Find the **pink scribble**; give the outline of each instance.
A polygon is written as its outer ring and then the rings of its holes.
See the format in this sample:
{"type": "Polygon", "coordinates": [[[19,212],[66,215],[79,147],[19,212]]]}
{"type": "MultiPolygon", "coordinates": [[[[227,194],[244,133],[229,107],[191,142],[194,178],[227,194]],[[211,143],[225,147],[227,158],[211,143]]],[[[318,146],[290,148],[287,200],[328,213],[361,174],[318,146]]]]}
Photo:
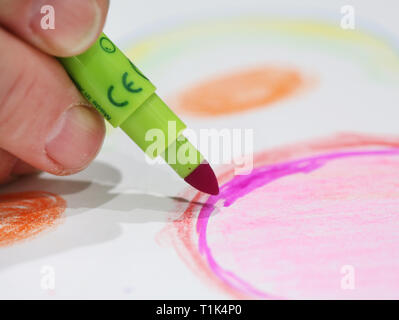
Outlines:
{"type": "MultiPolygon", "coordinates": [[[[386,157],[399,155],[399,149],[388,150],[347,152],[326,154],[273,165],[268,165],[255,169],[250,175],[244,176],[236,176],[229,182],[223,185],[219,195],[210,197],[200,212],[197,224],[197,230],[199,237],[198,251],[205,256],[211,269],[217,275],[236,289],[252,295],[267,298],[274,298],[275,296],[263,292],[241,279],[232,272],[223,268],[217,263],[207,242],[207,229],[209,218],[214,210],[214,205],[221,200],[224,200],[224,207],[229,207],[240,198],[255,190],[284,177],[300,173],[307,174],[314,172],[332,161],[339,159],[359,157],[385,157],[383,161],[386,166],[386,157]]],[[[294,220],[300,221],[306,223],[303,219],[304,213],[314,212],[316,198],[315,197],[316,193],[315,186],[336,193],[335,188],[338,184],[333,181],[323,180],[315,185],[310,185],[306,193],[307,197],[303,199],[307,202],[313,198],[312,202],[308,204],[304,208],[305,212],[294,214],[302,214],[302,219],[288,217],[284,223],[290,223],[294,220]]],[[[285,198],[285,201],[299,201],[301,196],[290,190],[291,196],[288,198],[283,194],[287,192],[287,188],[283,188],[279,185],[268,189],[265,188],[258,199],[264,197],[263,193],[272,192],[274,196],[278,197],[281,191],[281,198],[285,198]]],[[[353,203],[347,209],[351,211],[351,216],[356,215],[355,219],[359,219],[359,224],[363,220],[357,216],[362,212],[354,213],[353,211],[357,207],[361,207],[363,204],[353,203]]],[[[272,219],[263,219],[264,223],[256,225],[256,228],[262,228],[267,231],[273,222],[272,219]]],[[[275,240],[285,240],[284,246],[291,246],[293,243],[289,241],[285,241],[287,237],[277,236],[275,240]]],[[[276,210],[284,209],[283,204],[278,201],[277,206],[273,204],[277,201],[273,201],[272,205],[276,210]]],[[[339,268],[336,268],[336,288],[342,290],[339,286],[339,268]]],[[[393,169],[398,171],[397,178],[399,179],[399,161],[395,159],[393,169]]],[[[374,165],[382,162],[368,162],[368,166],[364,166],[368,170],[372,170],[374,165]]],[[[335,178],[349,179],[354,178],[353,174],[335,178]]],[[[316,207],[321,212],[315,212],[318,216],[323,216],[322,207],[316,207]]],[[[337,210],[345,210],[342,203],[344,199],[340,198],[341,203],[337,210]]],[[[295,237],[294,241],[304,241],[303,233],[299,238],[295,237]]],[[[304,187],[303,185],[293,186],[298,192],[304,187]]],[[[399,209],[399,198],[395,203],[395,210],[399,209]]],[[[395,220],[395,224],[399,222],[399,212],[397,217],[390,220],[395,220]]],[[[232,222],[223,220],[222,224],[228,224],[228,227],[232,222]]],[[[281,257],[273,257],[273,259],[287,258],[282,253],[281,257]]],[[[392,227],[388,226],[389,231],[395,231],[399,229],[392,230],[392,227]]],[[[396,242],[395,247],[399,249],[399,242],[396,242]]],[[[353,168],[347,164],[343,164],[352,170],[353,168]]],[[[364,161],[360,160],[358,164],[361,165],[364,161]]],[[[376,179],[381,179],[382,177],[375,176],[376,179]]],[[[397,182],[393,186],[398,186],[399,180],[397,182]]],[[[307,276],[311,279],[312,275],[311,273],[307,276]]],[[[328,208],[324,208],[325,211],[330,211],[328,208]]],[[[331,217],[332,224],[335,218],[331,217]]],[[[388,185],[385,189],[391,189],[388,185]]],[[[367,205],[369,208],[373,202],[367,205]]],[[[326,226],[330,223],[326,220],[326,226]]],[[[255,231],[250,228],[249,232],[255,231]]],[[[227,219],[234,219],[232,216],[227,219]]],[[[320,201],[325,201],[323,197],[320,201]]],[[[399,239],[399,234],[395,238],[399,239]]],[[[342,265],[346,265],[344,260],[342,265]]],[[[382,230],[376,230],[377,233],[382,230]]],[[[274,244],[269,241],[270,245],[274,244]]],[[[398,285],[397,283],[399,293],[399,282],[398,285]]],[[[236,214],[240,215],[240,211],[236,214]]],[[[267,204],[267,201],[262,201],[267,204]]]]}
{"type": "MultiPolygon", "coordinates": [[[[399,150],[397,140],[353,135],[348,135],[320,142],[304,144],[264,153],[257,158],[257,166],[250,175],[233,177],[229,174],[222,175],[221,179],[225,181],[218,196],[209,197],[196,215],[194,206],[189,206],[181,220],[175,222],[179,243],[175,243],[177,250],[195,271],[199,271],[235,297],[246,298],[350,299],[355,298],[399,298],[399,150]],[[347,290],[341,286],[342,277],[341,268],[346,265],[354,266],[354,288],[347,290]]],[[[198,194],[193,201],[202,200],[198,194]]]]}

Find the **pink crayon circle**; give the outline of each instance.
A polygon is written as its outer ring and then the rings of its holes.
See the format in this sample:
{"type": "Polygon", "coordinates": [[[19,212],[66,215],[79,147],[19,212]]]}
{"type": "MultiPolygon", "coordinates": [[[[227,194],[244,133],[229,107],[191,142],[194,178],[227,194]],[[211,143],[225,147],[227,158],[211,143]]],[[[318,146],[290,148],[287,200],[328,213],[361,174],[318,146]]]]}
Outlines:
{"type": "MultiPolygon", "coordinates": [[[[193,205],[186,210],[182,220],[174,222],[181,243],[177,247],[179,251],[191,259],[193,268],[234,296],[248,298],[340,299],[365,298],[399,298],[399,181],[399,154],[398,141],[360,136],[348,135],[332,139],[268,152],[256,157],[256,167],[250,175],[232,177],[230,170],[220,177],[224,182],[218,196],[209,197],[198,213],[193,205]]],[[[197,203],[202,199],[198,194],[194,199],[197,203]]]]}

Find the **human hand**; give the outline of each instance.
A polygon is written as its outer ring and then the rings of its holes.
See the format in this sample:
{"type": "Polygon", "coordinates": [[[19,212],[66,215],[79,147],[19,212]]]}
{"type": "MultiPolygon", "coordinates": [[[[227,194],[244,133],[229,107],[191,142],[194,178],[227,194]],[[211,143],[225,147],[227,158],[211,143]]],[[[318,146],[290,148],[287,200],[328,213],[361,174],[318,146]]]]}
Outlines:
{"type": "Polygon", "coordinates": [[[21,175],[41,170],[57,175],[68,175],[84,169],[94,158],[101,147],[105,132],[104,120],[88,103],[80,94],[61,65],[53,56],[69,56],[76,55],[86,50],[96,39],[102,30],[108,8],[108,0],[0,0],[0,184],[6,183],[21,175]],[[40,10],[43,5],[52,5],[55,13],[55,29],[42,29],[41,22],[44,15],[40,10]]]}

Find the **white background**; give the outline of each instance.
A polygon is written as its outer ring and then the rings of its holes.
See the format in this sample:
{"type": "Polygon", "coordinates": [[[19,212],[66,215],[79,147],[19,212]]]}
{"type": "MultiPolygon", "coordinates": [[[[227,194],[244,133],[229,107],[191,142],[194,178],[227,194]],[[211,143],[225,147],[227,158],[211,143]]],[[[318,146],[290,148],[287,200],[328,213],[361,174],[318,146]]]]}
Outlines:
{"type": "MultiPolygon", "coordinates": [[[[0,298],[37,298],[50,299],[73,298],[113,298],[126,299],[149,298],[161,299],[166,298],[229,298],[189,270],[172,247],[157,241],[159,232],[167,225],[168,218],[177,216],[175,201],[169,197],[177,195],[187,187],[165,165],[155,169],[146,164],[140,151],[122,133],[116,132],[107,137],[104,149],[90,168],[84,172],[71,177],[59,178],[48,175],[24,180],[0,191],[4,193],[22,190],[45,190],[59,194],[69,202],[65,220],[58,228],[35,239],[0,250],[0,298]],[[41,289],[41,268],[47,265],[53,267],[55,272],[55,290],[51,292],[41,289]]],[[[295,53],[282,52],[278,47],[271,53],[266,42],[251,58],[255,59],[280,57],[317,73],[324,81],[315,91],[295,100],[286,101],[280,108],[272,108],[217,120],[208,120],[186,117],[186,122],[195,129],[206,127],[247,127],[255,130],[255,146],[257,150],[341,131],[355,131],[375,133],[399,133],[397,104],[399,100],[397,84],[381,85],[370,81],[359,67],[344,60],[334,60],[317,52],[302,51],[295,53]],[[342,77],[341,70],[348,70],[348,76],[342,77]],[[344,95],[339,89],[345,89],[344,95]]],[[[323,16],[339,21],[341,5],[353,4],[357,16],[398,36],[398,1],[393,1],[301,1],[233,1],[229,0],[195,1],[159,0],[131,1],[113,0],[111,5],[105,31],[121,47],[131,46],[130,39],[139,39],[173,25],[208,16],[221,16],[229,14],[262,14],[287,13],[311,19],[323,16]]],[[[177,82],[168,83],[164,74],[150,69],[151,78],[161,92],[167,95],[179,87],[177,82]]],[[[197,73],[188,76],[187,81],[193,81],[210,71],[200,65],[197,73]]],[[[171,70],[178,72],[185,65],[178,59],[171,59],[171,70]]],[[[213,52],[208,52],[197,59],[205,65],[211,60],[213,52]]],[[[225,57],[226,68],[233,63],[234,57],[225,57]]],[[[216,48],[219,54],[224,48],[216,48]]]]}

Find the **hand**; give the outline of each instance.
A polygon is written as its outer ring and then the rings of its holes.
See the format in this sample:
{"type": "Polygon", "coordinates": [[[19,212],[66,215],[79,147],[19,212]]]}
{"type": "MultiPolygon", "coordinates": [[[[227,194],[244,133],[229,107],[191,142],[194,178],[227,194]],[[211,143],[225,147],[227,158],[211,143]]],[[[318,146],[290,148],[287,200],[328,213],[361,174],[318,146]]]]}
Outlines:
{"type": "Polygon", "coordinates": [[[58,175],[68,175],[82,170],[93,160],[100,148],[104,137],[105,129],[103,118],[83,98],[59,63],[53,56],[71,56],[84,52],[96,39],[102,30],[108,8],[108,0],[0,0],[0,184],[5,183],[21,175],[41,170],[58,175]],[[52,5],[55,13],[55,29],[42,29],[41,22],[44,15],[40,10],[43,5],[52,5]]]}

